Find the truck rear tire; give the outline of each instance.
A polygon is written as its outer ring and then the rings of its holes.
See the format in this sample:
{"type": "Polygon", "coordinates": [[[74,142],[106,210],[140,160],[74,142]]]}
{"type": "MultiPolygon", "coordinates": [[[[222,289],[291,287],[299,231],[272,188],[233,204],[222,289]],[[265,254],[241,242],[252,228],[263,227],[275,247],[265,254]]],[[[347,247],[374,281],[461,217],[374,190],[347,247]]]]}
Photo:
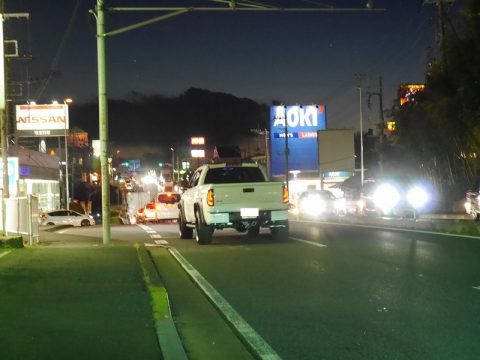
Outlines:
{"type": "Polygon", "coordinates": [[[274,241],[279,242],[288,240],[289,232],[289,227],[287,222],[285,227],[273,227],[269,230],[271,230],[272,238],[274,241]]]}
{"type": "Polygon", "coordinates": [[[195,228],[196,232],[196,240],[198,244],[202,245],[211,243],[214,229],[212,225],[208,225],[203,223],[199,210],[196,210],[195,213],[196,224],[195,228]]]}
{"type": "Polygon", "coordinates": [[[180,211],[178,219],[179,228],[180,236],[181,239],[192,239],[193,235],[193,228],[187,227],[185,223],[184,219],[182,215],[182,212],[180,211]]]}
{"type": "Polygon", "coordinates": [[[250,227],[247,231],[247,238],[250,239],[254,239],[259,235],[260,227],[259,225],[257,225],[250,227]]]}

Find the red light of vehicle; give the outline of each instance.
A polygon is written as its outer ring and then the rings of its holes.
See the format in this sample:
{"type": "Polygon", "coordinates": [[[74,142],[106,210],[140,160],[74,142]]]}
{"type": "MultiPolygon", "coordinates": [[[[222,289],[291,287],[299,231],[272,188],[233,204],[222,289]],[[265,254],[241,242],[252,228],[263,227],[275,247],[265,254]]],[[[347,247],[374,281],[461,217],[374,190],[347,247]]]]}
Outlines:
{"type": "Polygon", "coordinates": [[[213,189],[209,189],[207,193],[207,205],[210,206],[214,206],[215,202],[214,194],[214,190],[213,189]]]}
{"type": "Polygon", "coordinates": [[[282,199],[283,203],[288,203],[289,201],[289,193],[288,189],[286,185],[284,185],[283,188],[283,194],[282,199]]]}

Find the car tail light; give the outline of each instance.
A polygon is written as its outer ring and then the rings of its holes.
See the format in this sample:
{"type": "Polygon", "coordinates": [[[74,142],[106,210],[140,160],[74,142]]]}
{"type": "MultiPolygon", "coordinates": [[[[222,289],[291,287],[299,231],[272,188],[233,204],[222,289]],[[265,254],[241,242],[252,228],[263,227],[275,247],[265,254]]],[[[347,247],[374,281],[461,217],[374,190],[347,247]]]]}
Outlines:
{"type": "Polygon", "coordinates": [[[283,203],[288,203],[289,201],[289,193],[288,189],[286,185],[283,185],[283,194],[282,199],[283,203]]]}
{"type": "Polygon", "coordinates": [[[214,206],[215,202],[214,191],[213,189],[209,189],[207,193],[207,205],[210,206],[214,206]]]}

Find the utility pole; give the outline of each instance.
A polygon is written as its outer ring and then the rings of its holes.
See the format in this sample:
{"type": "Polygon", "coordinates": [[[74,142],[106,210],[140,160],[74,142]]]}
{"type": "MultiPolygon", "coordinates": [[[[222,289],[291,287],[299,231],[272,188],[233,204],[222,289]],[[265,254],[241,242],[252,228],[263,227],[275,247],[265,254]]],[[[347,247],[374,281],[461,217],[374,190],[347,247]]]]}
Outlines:
{"type": "Polygon", "coordinates": [[[360,142],[361,162],[361,184],[363,188],[364,180],[364,157],[363,136],[363,120],[362,99],[362,88],[358,86],[359,94],[359,98],[360,128],[360,142]]]}
{"type": "Polygon", "coordinates": [[[251,132],[261,136],[264,136],[265,148],[265,153],[266,169],[268,178],[270,178],[270,162],[269,141],[269,131],[266,129],[262,129],[258,128],[256,129],[250,129],[251,132]]]}
{"type": "Polygon", "coordinates": [[[5,105],[6,101],[5,86],[5,77],[4,46],[4,35],[3,31],[4,13],[4,1],[0,0],[0,42],[1,40],[0,49],[0,107],[1,139],[2,159],[3,173],[2,182],[3,186],[2,195],[2,229],[4,237],[7,234],[6,229],[6,200],[9,196],[8,166],[7,143],[7,137],[6,124],[7,120],[5,116],[5,105]]]}
{"type": "Polygon", "coordinates": [[[433,4],[437,6],[438,16],[438,40],[441,52],[442,66],[445,70],[448,62],[446,51],[445,32],[446,34],[445,23],[445,17],[447,16],[444,9],[445,3],[452,3],[456,0],[424,0],[424,4],[433,4]]]}
{"type": "Polygon", "coordinates": [[[379,96],[379,112],[380,116],[379,131],[379,147],[378,151],[379,159],[379,166],[380,174],[383,175],[383,158],[382,147],[384,139],[385,123],[384,119],[383,102],[383,87],[382,78],[383,77],[379,76],[379,92],[370,93],[368,97],[368,108],[371,109],[371,96],[379,96]]]}
{"type": "Polygon", "coordinates": [[[98,91],[99,113],[99,126],[100,148],[101,172],[102,206],[102,216],[103,244],[108,245],[112,243],[110,221],[110,179],[108,158],[109,152],[108,114],[107,92],[106,83],[107,85],[106,75],[105,26],[105,0],[97,0],[96,14],[97,26],[97,50],[98,72],[98,91]]]}

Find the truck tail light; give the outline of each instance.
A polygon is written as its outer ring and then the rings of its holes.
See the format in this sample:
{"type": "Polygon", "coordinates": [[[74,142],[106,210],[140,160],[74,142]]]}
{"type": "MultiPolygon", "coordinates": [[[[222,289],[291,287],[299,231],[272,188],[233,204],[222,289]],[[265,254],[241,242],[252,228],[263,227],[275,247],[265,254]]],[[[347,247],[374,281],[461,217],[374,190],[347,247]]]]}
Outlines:
{"type": "Polygon", "coordinates": [[[289,201],[289,193],[288,189],[286,185],[283,185],[283,194],[282,199],[283,203],[288,203],[289,201]]]}
{"type": "Polygon", "coordinates": [[[207,193],[207,205],[210,206],[214,206],[215,204],[214,190],[213,189],[209,189],[207,193]]]}

